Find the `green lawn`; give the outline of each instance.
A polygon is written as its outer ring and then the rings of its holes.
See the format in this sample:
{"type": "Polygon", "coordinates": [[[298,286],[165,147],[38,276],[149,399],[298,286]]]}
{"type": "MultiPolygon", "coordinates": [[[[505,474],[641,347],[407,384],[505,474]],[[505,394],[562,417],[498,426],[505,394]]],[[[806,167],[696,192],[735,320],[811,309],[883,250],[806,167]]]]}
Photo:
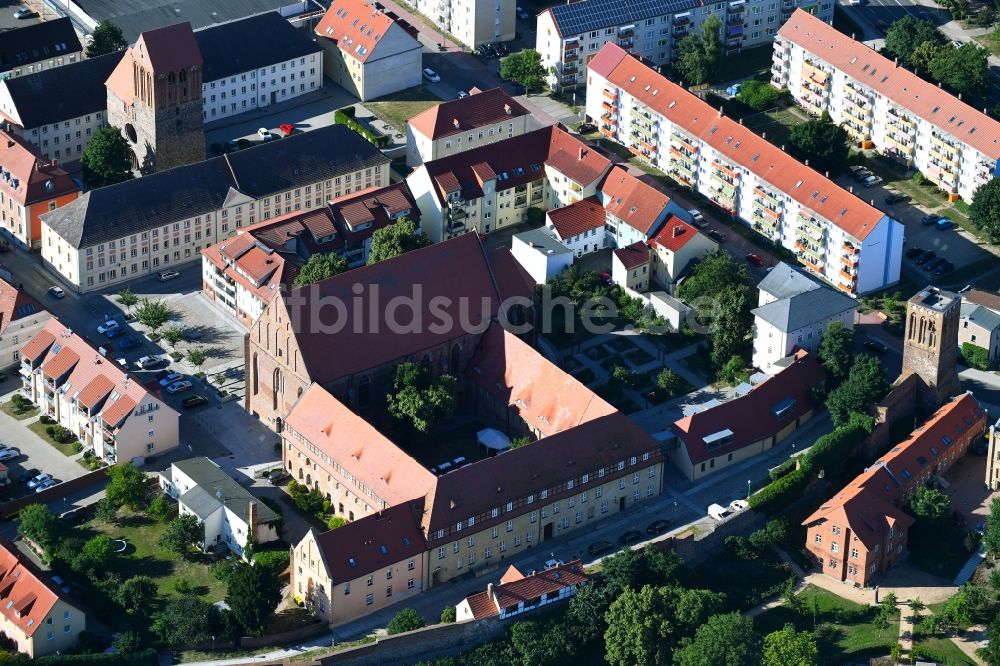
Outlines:
{"type": "Polygon", "coordinates": [[[24,420],[36,416],[39,412],[39,407],[34,406],[22,412],[17,410],[11,401],[3,403],[0,407],[4,413],[13,418],[19,420],[24,420]]]}
{"type": "Polygon", "coordinates": [[[833,665],[856,660],[860,655],[874,651],[886,652],[899,639],[898,615],[881,634],[871,623],[874,613],[869,608],[842,598],[814,586],[807,586],[800,594],[804,604],[804,610],[800,615],[783,605],[772,609],[755,618],[755,626],[758,632],[765,634],[780,629],[787,623],[793,624],[797,629],[812,632],[818,641],[821,663],[833,665]],[[815,603],[815,618],[813,611],[815,603]]]}
{"type": "Polygon", "coordinates": [[[716,77],[716,83],[726,82],[753,76],[770,70],[773,60],[773,51],[771,45],[742,49],[740,52],[723,58],[721,65],[718,69],[719,73],[716,77]]]}
{"type": "Polygon", "coordinates": [[[184,560],[176,553],[159,546],[157,542],[165,530],[166,524],[157,522],[144,515],[121,509],[118,524],[109,524],[95,519],[81,528],[82,536],[86,538],[102,533],[113,539],[125,539],[129,546],[124,555],[118,557],[114,568],[124,580],[136,575],[147,575],[155,580],[160,595],[165,597],[179,596],[173,587],[176,580],[186,580],[207,600],[213,602],[221,600],[225,597],[225,584],[212,576],[208,569],[209,557],[205,555],[193,555],[184,560]]]}
{"type": "Polygon", "coordinates": [[[933,661],[951,666],[975,666],[976,662],[970,658],[949,638],[922,638],[914,644],[914,654],[925,661],[933,661]]]}
{"type": "Polygon", "coordinates": [[[73,456],[77,453],[73,448],[72,443],[60,443],[51,438],[46,431],[47,425],[40,422],[29,423],[28,428],[49,444],[66,456],[73,456]]]}
{"type": "Polygon", "coordinates": [[[1000,55],[1000,44],[994,37],[993,33],[986,34],[974,37],[975,40],[982,46],[989,50],[992,55],[1000,55]]]}
{"type": "Polygon", "coordinates": [[[407,89],[373,102],[367,102],[363,105],[380,118],[394,127],[397,131],[405,134],[407,120],[442,101],[422,85],[416,87],[407,89]]]}
{"type": "Polygon", "coordinates": [[[968,560],[970,554],[964,546],[965,530],[949,521],[941,524],[929,524],[918,520],[910,530],[908,537],[911,563],[929,573],[951,580],[968,560]]]}

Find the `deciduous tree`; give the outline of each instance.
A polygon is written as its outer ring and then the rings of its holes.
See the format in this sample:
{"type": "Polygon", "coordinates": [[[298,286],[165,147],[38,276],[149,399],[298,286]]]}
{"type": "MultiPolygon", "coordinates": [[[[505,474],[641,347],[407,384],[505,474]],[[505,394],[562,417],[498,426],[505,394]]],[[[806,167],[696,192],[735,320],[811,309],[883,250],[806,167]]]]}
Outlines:
{"type": "Polygon", "coordinates": [[[451,375],[443,374],[434,379],[427,368],[411,362],[406,362],[396,366],[392,392],[387,396],[389,413],[398,420],[405,421],[418,433],[426,434],[440,418],[450,415],[454,409],[456,380],[451,375]]]}
{"type": "Polygon", "coordinates": [[[394,223],[377,230],[373,234],[367,263],[369,265],[398,256],[407,252],[429,245],[430,241],[426,235],[418,231],[415,223],[409,218],[403,215],[394,223]]]}
{"type": "Polygon", "coordinates": [[[707,82],[712,79],[718,69],[722,56],[722,47],[721,36],[722,22],[716,15],[711,15],[703,22],[699,34],[692,33],[682,39],[678,45],[678,59],[674,67],[687,85],[699,85],[707,82]]]}
{"type": "Polygon", "coordinates": [[[139,302],[134,314],[139,322],[155,332],[175,315],[175,311],[168,305],[164,302],[159,300],[153,300],[143,297],[139,302]]]}
{"type": "Polygon", "coordinates": [[[192,595],[185,595],[168,600],[163,609],[154,616],[150,629],[167,645],[183,645],[200,643],[208,641],[220,627],[220,618],[219,609],[212,604],[192,595]]]}
{"type": "Polygon", "coordinates": [[[95,131],[87,143],[80,159],[84,180],[90,188],[104,187],[128,180],[133,179],[132,164],[132,152],[125,137],[121,133],[119,129],[113,126],[106,126],[95,131]]]}
{"type": "Polygon", "coordinates": [[[111,53],[124,50],[128,47],[128,43],[123,34],[121,28],[107,20],[102,20],[97,24],[92,33],[90,41],[86,48],[86,58],[92,58],[111,53]]]}
{"type": "Polygon", "coordinates": [[[519,52],[514,53],[501,60],[500,73],[502,77],[525,87],[527,92],[541,89],[545,82],[545,69],[542,65],[540,55],[536,49],[525,49],[519,52]]]}
{"type": "Polygon", "coordinates": [[[1000,179],[990,179],[975,190],[970,208],[970,220],[986,238],[993,242],[1000,241],[1000,179]]]}
{"type": "Polygon", "coordinates": [[[105,489],[105,497],[116,506],[125,506],[133,510],[140,510],[147,506],[149,491],[149,479],[142,471],[130,464],[115,465],[108,468],[107,473],[109,479],[105,489]]]}
{"type": "Polygon", "coordinates": [[[795,125],[789,137],[790,152],[801,160],[808,161],[809,166],[821,172],[828,171],[835,175],[842,173],[847,167],[849,152],[849,136],[844,128],[832,122],[828,114],[824,112],[820,118],[795,125]]]}
{"type": "Polygon", "coordinates": [[[935,488],[928,488],[920,485],[910,496],[909,500],[911,511],[919,519],[935,522],[940,522],[948,518],[951,510],[950,498],[941,491],[935,488]]]}
{"type": "Polygon", "coordinates": [[[990,82],[988,59],[989,52],[973,42],[968,42],[957,48],[943,48],[938,51],[930,62],[930,74],[936,80],[967,97],[982,97],[989,88],[990,82]]]}
{"type": "Polygon", "coordinates": [[[425,623],[413,608],[405,608],[396,613],[387,626],[387,633],[390,635],[407,632],[424,627],[425,623]]]}
{"type": "Polygon", "coordinates": [[[198,521],[196,517],[190,514],[176,516],[166,527],[158,542],[159,545],[185,557],[189,552],[191,545],[204,539],[204,529],[198,521]]]}
{"type": "Polygon", "coordinates": [[[839,321],[834,321],[826,328],[821,340],[818,355],[820,362],[834,383],[840,383],[849,373],[853,356],[852,350],[852,331],[839,321]]]}
{"type": "Polygon", "coordinates": [[[281,600],[280,583],[276,576],[267,567],[255,566],[244,566],[237,569],[230,577],[226,596],[226,601],[239,625],[251,636],[261,636],[268,621],[281,600]]]}
{"type": "Polygon", "coordinates": [[[847,423],[852,413],[867,414],[871,407],[884,397],[888,390],[888,383],[885,378],[885,370],[876,358],[870,355],[862,354],[855,358],[848,376],[841,385],[829,393],[826,403],[831,415],[834,425],[839,426],[847,423]]]}
{"type": "Polygon", "coordinates": [[[994,498],[991,503],[991,509],[986,521],[984,535],[982,540],[988,552],[993,555],[1000,555],[1000,498],[994,498]]]}
{"type": "Polygon", "coordinates": [[[911,58],[913,53],[924,44],[928,43],[934,46],[941,46],[947,43],[945,36],[938,29],[935,23],[908,15],[891,23],[887,31],[885,40],[884,49],[888,56],[898,58],[901,63],[913,65],[911,58]]]}
{"type": "Polygon", "coordinates": [[[294,281],[295,286],[303,286],[316,283],[346,271],[348,266],[346,259],[334,253],[318,253],[312,254],[300,270],[294,281]]]}
{"type": "Polygon", "coordinates": [[[157,596],[157,588],[155,582],[147,575],[138,575],[126,580],[114,591],[113,598],[128,614],[140,616],[146,616],[157,596]]]}
{"type": "Polygon", "coordinates": [[[699,627],[693,639],[685,639],[674,655],[674,663],[678,666],[755,666],[760,661],[760,640],[753,627],[753,620],[738,613],[711,616],[706,623],[699,627]]]}
{"type": "Polygon", "coordinates": [[[48,552],[56,546],[60,533],[60,524],[56,515],[45,504],[29,504],[20,510],[18,514],[18,532],[36,543],[48,552]]]}
{"type": "Polygon", "coordinates": [[[811,634],[805,631],[797,632],[794,625],[788,624],[782,629],[768,634],[764,637],[763,650],[761,661],[761,666],[817,666],[819,662],[819,655],[817,643],[811,634]]]}

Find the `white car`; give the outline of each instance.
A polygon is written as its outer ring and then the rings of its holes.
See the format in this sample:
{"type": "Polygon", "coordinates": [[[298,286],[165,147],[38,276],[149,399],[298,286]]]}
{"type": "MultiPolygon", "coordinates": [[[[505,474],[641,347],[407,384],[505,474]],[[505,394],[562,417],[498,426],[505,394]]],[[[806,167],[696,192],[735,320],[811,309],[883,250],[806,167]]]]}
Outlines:
{"type": "Polygon", "coordinates": [[[878,176],[873,175],[866,178],[863,183],[867,189],[873,186],[883,182],[882,178],[878,176]]]}
{"type": "Polygon", "coordinates": [[[106,334],[122,327],[117,320],[112,319],[108,319],[102,324],[97,327],[97,334],[106,334]]]}
{"type": "Polygon", "coordinates": [[[20,456],[21,452],[16,448],[6,448],[0,452],[0,462],[14,459],[20,456]]]}
{"type": "Polygon", "coordinates": [[[50,477],[35,487],[35,492],[39,493],[57,484],[56,480],[50,477]]]}
{"type": "Polygon", "coordinates": [[[173,270],[169,270],[159,273],[158,278],[160,282],[165,282],[172,279],[176,278],[180,276],[180,272],[173,270]]]}
{"type": "Polygon", "coordinates": [[[144,356],[136,361],[136,366],[140,369],[145,370],[157,367],[165,362],[165,360],[156,356],[144,356]]]}
{"type": "Polygon", "coordinates": [[[422,72],[423,77],[429,81],[433,83],[437,83],[441,81],[441,77],[430,68],[425,68],[422,72]]]}
{"type": "Polygon", "coordinates": [[[189,389],[193,386],[191,382],[186,380],[181,380],[170,384],[166,387],[166,391],[171,394],[179,393],[185,391],[189,389]]]}
{"type": "Polygon", "coordinates": [[[457,99],[462,99],[469,96],[469,93],[463,90],[460,90],[457,94],[457,99]]]}
{"type": "Polygon", "coordinates": [[[39,486],[40,484],[52,479],[51,475],[47,473],[41,473],[36,476],[30,480],[29,480],[27,484],[28,488],[33,489],[39,486]]]}
{"type": "Polygon", "coordinates": [[[264,142],[272,140],[275,136],[267,129],[262,127],[257,130],[258,135],[264,142]]]}
{"type": "Polygon", "coordinates": [[[65,293],[64,290],[57,286],[52,285],[48,290],[49,295],[57,299],[61,299],[65,297],[65,293]]]}

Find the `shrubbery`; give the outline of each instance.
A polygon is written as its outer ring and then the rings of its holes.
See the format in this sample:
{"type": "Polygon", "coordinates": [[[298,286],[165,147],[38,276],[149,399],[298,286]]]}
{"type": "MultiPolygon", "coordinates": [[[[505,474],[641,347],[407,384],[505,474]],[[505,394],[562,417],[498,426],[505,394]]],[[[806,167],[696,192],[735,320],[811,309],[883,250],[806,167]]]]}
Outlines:
{"type": "Polygon", "coordinates": [[[288,567],[290,560],[290,555],[288,550],[273,550],[269,551],[254,552],[253,559],[256,565],[264,567],[271,571],[274,576],[278,576],[288,567]]]}
{"type": "Polygon", "coordinates": [[[961,346],[961,356],[964,363],[970,368],[987,371],[989,367],[989,351],[985,348],[981,347],[970,342],[964,342],[961,346]]]}
{"type": "Polygon", "coordinates": [[[380,148],[388,145],[390,137],[384,135],[378,136],[355,120],[355,107],[345,107],[334,112],[334,120],[336,124],[344,125],[364,137],[367,141],[380,148]]]}

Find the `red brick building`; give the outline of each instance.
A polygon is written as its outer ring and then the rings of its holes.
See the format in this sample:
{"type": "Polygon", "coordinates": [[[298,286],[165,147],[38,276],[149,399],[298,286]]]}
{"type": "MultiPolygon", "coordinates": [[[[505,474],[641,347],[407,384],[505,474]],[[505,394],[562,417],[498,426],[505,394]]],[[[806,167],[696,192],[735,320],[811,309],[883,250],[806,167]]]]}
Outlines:
{"type": "Polygon", "coordinates": [[[971,442],[982,435],[986,426],[985,412],[971,393],[963,393],[941,406],[929,420],[912,432],[908,439],[895,446],[803,522],[807,529],[806,548],[826,575],[860,586],[869,586],[874,577],[884,572],[905,554],[907,547],[907,530],[915,520],[902,510],[914,490],[941,475],[965,454],[971,442]]]}

